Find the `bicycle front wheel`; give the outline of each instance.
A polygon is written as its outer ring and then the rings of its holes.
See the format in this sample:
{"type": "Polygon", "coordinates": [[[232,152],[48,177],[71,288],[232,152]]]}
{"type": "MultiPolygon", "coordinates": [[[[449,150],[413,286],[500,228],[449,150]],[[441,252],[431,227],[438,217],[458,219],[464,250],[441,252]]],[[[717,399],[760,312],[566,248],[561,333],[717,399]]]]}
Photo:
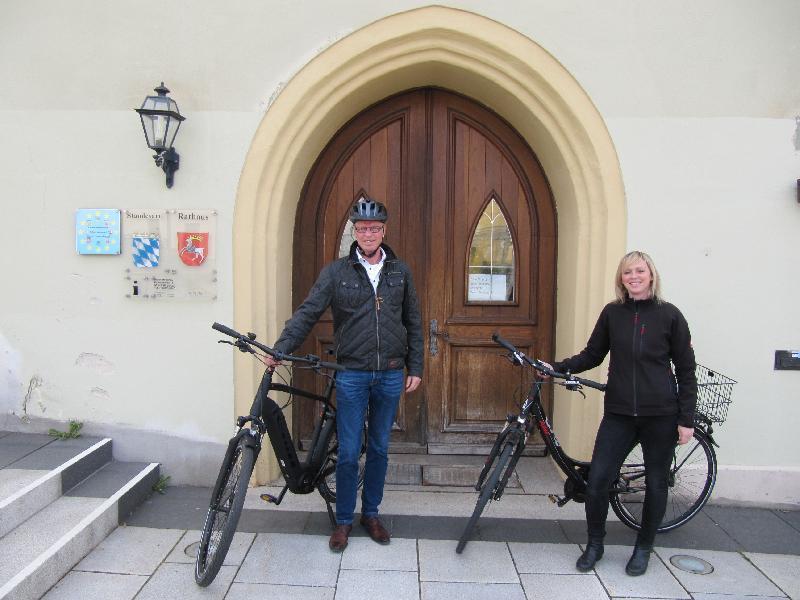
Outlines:
{"type": "MultiPolygon", "coordinates": [[[[693,440],[686,444],[676,446],[668,478],[668,495],[666,512],[658,529],[659,533],[669,531],[686,523],[700,511],[709,499],[716,481],[717,465],[715,451],[708,438],[703,432],[696,429],[693,440]]],[[[629,454],[620,472],[617,487],[611,497],[611,507],[622,522],[637,531],[641,529],[646,485],[644,471],[644,463],[641,445],[637,444],[629,454]]]]}
{"type": "Polygon", "coordinates": [[[242,510],[248,485],[255,464],[255,449],[247,445],[245,438],[240,438],[235,450],[221,468],[222,479],[217,492],[212,498],[203,529],[195,563],[195,582],[202,587],[208,586],[213,581],[222,565],[234,535],[242,510]]]}
{"type": "Polygon", "coordinates": [[[486,505],[490,499],[498,499],[502,494],[503,489],[498,489],[498,484],[502,481],[507,481],[505,474],[509,466],[515,447],[514,443],[507,443],[504,447],[497,460],[485,480],[483,486],[480,491],[479,497],[472,515],[469,520],[460,538],[456,548],[457,553],[462,553],[486,505]]]}

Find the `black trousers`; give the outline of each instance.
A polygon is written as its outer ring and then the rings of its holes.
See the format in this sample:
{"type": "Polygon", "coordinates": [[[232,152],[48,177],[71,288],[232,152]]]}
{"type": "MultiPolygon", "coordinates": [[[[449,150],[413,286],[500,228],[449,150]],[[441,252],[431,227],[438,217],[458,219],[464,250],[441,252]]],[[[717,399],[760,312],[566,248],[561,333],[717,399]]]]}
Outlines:
{"type": "Polygon", "coordinates": [[[658,528],[665,513],[668,493],[668,474],[677,440],[677,416],[658,416],[634,417],[607,413],[603,417],[596,438],[589,475],[585,506],[589,539],[601,540],[605,535],[605,527],[609,506],[609,491],[628,452],[637,441],[641,443],[644,456],[646,487],[642,518],[643,526],[637,537],[637,544],[652,545],[658,528]]]}

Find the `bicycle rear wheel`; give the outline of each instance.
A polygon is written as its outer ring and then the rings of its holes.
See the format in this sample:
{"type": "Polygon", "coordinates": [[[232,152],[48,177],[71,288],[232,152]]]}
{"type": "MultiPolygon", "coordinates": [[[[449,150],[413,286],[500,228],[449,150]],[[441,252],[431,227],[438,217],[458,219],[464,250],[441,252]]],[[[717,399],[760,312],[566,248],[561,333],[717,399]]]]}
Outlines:
{"type": "MultiPolygon", "coordinates": [[[[330,437],[327,455],[322,471],[317,488],[320,494],[328,503],[336,503],[336,467],[338,456],[338,438],[335,429],[330,437]]],[[[364,480],[366,457],[367,434],[365,428],[362,432],[362,440],[359,457],[359,466],[357,490],[362,487],[364,480]]]]}
{"type": "Polygon", "coordinates": [[[213,581],[222,565],[234,535],[243,506],[249,481],[255,462],[255,449],[247,445],[245,438],[240,438],[235,449],[229,458],[221,467],[221,480],[216,494],[212,497],[197,553],[195,567],[195,582],[202,587],[208,586],[213,581]]]}
{"type": "Polygon", "coordinates": [[[504,475],[509,466],[510,461],[515,448],[514,444],[509,442],[504,445],[503,449],[488,475],[483,486],[480,491],[479,497],[472,515],[469,520],[460,538],[456,548],[457,553],[462,553],[486,505],[490,499],[498,499],[502,494],[503,489],[498,489],[498,483],[507,479],[504,475]]]}
{"type": "MultiPolygon", "coordinates": [[[[706,435],[696,428],[693,440],[686,444],[676,446],[669,474],[669,486],[666,512],[658,529],[658,533],[672,530],[686,523],[700,511],[709,499],[716,481],[717,463],[714,449],[706,435]]],[[[629,454],[620,470],[618,488],[611,496],[611,506],[618,518],[628,526],[638,531],[641,527],[642,516],[646,486],[644,471],[644,464],[641,445],[637,444],[629,454]]]]}

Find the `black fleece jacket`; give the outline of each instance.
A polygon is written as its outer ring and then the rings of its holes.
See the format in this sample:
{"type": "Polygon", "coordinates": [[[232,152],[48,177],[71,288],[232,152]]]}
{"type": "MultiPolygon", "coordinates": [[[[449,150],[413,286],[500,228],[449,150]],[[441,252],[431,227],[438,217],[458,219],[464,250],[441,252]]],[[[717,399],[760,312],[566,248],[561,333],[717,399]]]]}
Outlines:
{"type": "Polygon", "coordinates": [[[611,303],[605,306],[584,350],[578,354],[553,365],[557,371],[579,373],[599,365],[610,351],[610,364],[605,400],[605,412],[633,416],[678,415],[678,424],[693,428],[697,386],[695,372],[696,363],[688,324],[678,309],[670,303],[651,300],[636,301],[629,299],[624,303],[611,303]],[[673,374],[671,363],[676,367],[673,374]]]}
{"type": "Polygon", "coordinates": [[[284,353],[290,353],[300,346],[324,311],[331,306],[333,319],[337,362],[347,368],[361,370],[379,370],[407,368],[409,375],[423,377],[423,338],[418,301],[409,267],[395,256],[389,246],[381,244],[386,255],[376,294],[363,267],[357,259],[355,241],[348,256],[334,261],[324,267],[306,299],[287,322],[281,335],[275,344],[275,348],[284,353]]]}

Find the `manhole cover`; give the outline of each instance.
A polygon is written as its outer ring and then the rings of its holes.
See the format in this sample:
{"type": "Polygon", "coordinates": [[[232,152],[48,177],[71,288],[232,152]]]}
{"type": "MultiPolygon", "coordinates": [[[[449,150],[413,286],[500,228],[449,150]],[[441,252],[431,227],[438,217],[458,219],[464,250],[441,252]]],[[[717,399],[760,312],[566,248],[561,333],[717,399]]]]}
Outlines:
{"type": "Polygon", "coordinates": [[[197,551],[200,543],[199,541],[191,544],[187,546],[184,550],[184,552],[188,557],[193,558],[197,555],[197,551]]]}
{"type": "Polygon", "coordinates": [[[703,575],[712,573],[714,571],[714,567],[708,562],[700,558],[688,555],[673,555],[670,559],[671,564],[677,568],[683,571],[695,574],[699,574],[703,575]]]}

